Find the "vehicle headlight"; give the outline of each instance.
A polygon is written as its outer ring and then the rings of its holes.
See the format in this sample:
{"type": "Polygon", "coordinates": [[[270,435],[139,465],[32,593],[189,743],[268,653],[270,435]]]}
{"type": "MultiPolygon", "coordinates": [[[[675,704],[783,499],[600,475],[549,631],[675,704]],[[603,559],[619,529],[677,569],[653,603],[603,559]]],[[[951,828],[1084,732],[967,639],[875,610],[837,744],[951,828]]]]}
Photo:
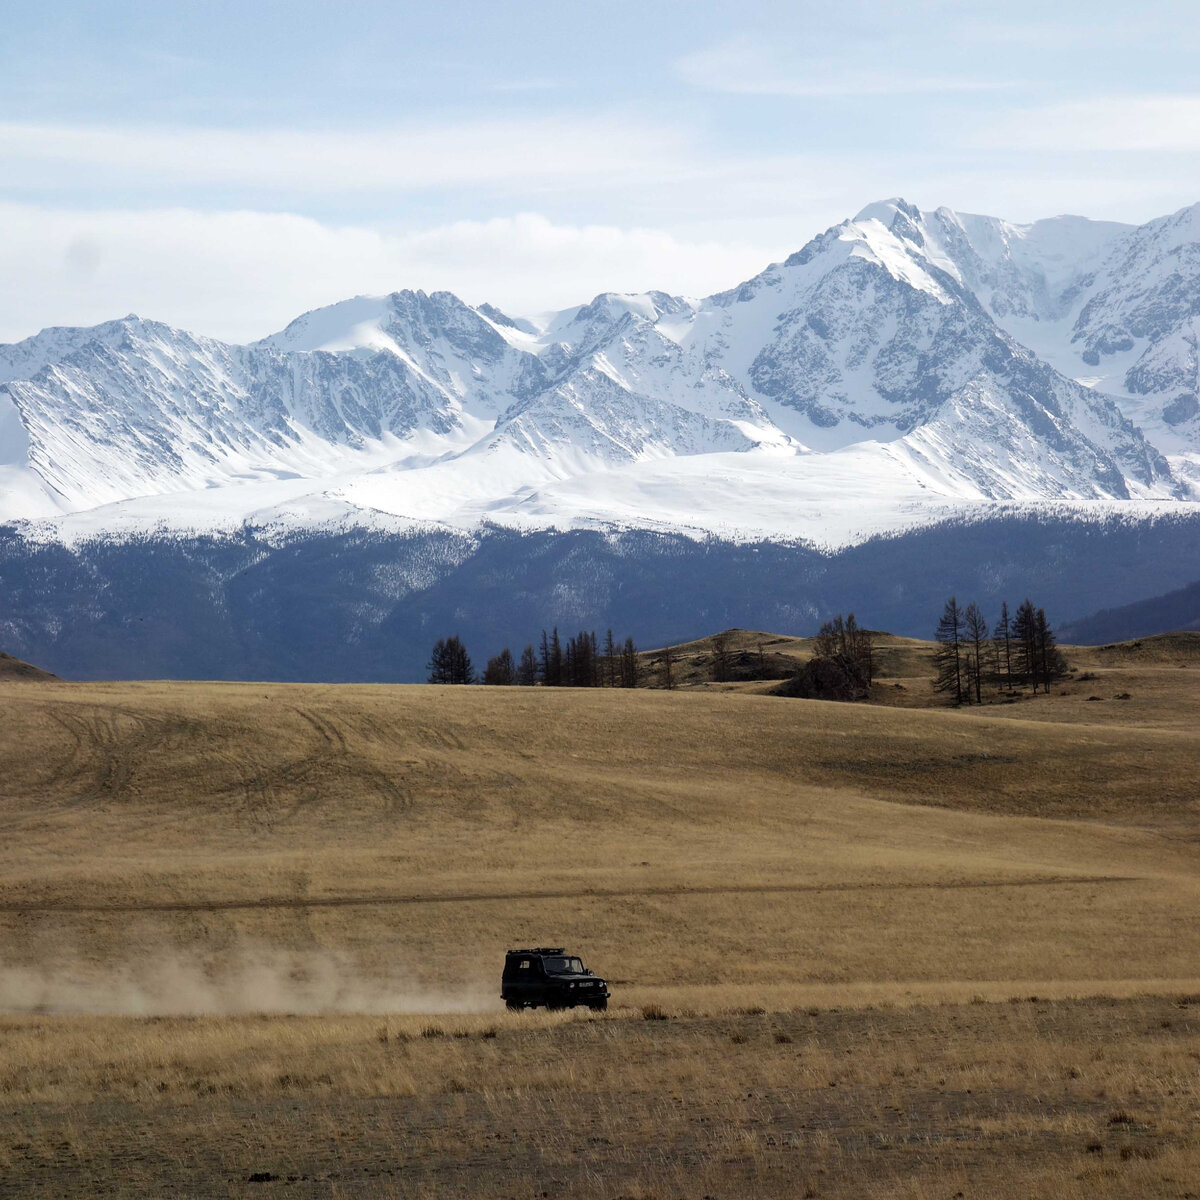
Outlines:
{"type": "Polygon", "coordinates": [[[573,982],[572,982],[568,984],[568,987],[573,989],[577,985],[573,982]]]}

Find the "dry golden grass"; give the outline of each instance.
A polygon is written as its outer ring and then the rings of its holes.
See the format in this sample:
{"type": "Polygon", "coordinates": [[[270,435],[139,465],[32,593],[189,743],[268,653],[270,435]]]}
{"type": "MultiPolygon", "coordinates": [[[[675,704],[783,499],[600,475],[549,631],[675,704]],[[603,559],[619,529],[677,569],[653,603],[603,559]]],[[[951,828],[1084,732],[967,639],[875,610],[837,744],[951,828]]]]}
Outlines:
{"type": "Polygon", "coordinates": [[[896,639],[882,659],[901,705],[834,706],[704,687],[674,693],[348,686],[0,683],[0,1010],[0,1066],[0,1194],[87,1192],[97,1179],[116,1193],[231,1194],[263,1170],[307,1194],[804,1195],[1183,1195],[1200,1170],[1195,1130],[1200,937],[1197,859],[1200,670],[1188,645],[1072,652],[1080,678],[1037,700],[958,711],[929,707],[923,644],[896,639]],[[615,984],[608,1018],[504,1014],[496,992],[503,949],[528,942],[569,944],[615,984]],[[327,1015],[253,1017],[255,1009],[327,1015]]]}
{"type": "Polygon", "coordinates": [[[961,1006],[730,1013],[645,1020],[638,1015],[427,1018],[252,1018],[139,1021],[15,1018],[0,1023],[7,1051],[0,1077],[0,1176],[26,1194],[59,1195],[109,1183],[118,1194],[239,1195],[255,1179],[296,1195],[341,1195],[822,1196],[1186,1196],[1200,1166],[1196,1130],[1200,1021],[1192,1004],[1164,1000],[1068,1001],[1016,998],[1012,1002],[961,1006]]]}

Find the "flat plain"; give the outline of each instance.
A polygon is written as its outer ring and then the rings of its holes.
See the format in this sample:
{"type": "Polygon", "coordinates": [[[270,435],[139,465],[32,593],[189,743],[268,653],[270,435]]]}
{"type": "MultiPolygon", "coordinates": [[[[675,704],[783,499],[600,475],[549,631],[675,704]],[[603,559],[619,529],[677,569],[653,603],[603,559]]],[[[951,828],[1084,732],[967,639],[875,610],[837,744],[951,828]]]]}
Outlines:
{"type": "MultiPolygon", "coordinates": [[[[770,697],[763,684],[703,684],[704,642],[680,649],[681,690],[519,689],[175,683],[78,684],[23,678],[0,683],[0,1195],[946,1196],[1200,1196],[1200,652],[1198,635],[1068,652],[1076,673],[1049,696],[956,710],[933,703],[926,644],[887,638],[876,704],[846,705],[770,697]],[[565,944],[612,982],[615,1000],[606,1015],[505,1013],[497,995],[503,950],[525,944],[565,944]]],[[[803,657],[804,643],[739,631],[739,653],[803,657]]]]}

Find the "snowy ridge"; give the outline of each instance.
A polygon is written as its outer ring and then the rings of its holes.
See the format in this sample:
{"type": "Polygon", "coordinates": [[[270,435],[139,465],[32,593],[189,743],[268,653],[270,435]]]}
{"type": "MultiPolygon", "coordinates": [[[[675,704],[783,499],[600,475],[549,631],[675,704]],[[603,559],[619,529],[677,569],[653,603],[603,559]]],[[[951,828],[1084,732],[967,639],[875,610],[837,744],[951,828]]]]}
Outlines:
{"type": "Polygon", "coordinates": [[[584,305],[526,321],[439,291],[356,297],[301,316],[281,331],[248,346],[229,345],[132,316],[88,329],[52,329],[0,350],[0,520],[48,520],[50,530],[225,529],[243,521],[294,528],[360,514],[367,520],[552,528],[610,524],[837,542],[987,503],[1189,502],[1200,471],[1200,206],[1138,228],[1063,216],[1025,226],[892,200],[875,203],[737,287],[698,301],[661,293],[603,294],[584,305]]]}
{"type": "MultiPolygon", "coordinates": [[[[887,201],[864,210],[916,245],[971,292],[1001,328],[1064,374],[1113,397],[1127,417],[1167,453],[1195,459],[1200,448],[1200,203],[1137,227],[1064,215],[1021,227],[994,218],[958,214],[944,208],[925,214],[899,201],[887,201]]],[[[1193,474],[1185,462],[1183,475],[1193,474]]]]}

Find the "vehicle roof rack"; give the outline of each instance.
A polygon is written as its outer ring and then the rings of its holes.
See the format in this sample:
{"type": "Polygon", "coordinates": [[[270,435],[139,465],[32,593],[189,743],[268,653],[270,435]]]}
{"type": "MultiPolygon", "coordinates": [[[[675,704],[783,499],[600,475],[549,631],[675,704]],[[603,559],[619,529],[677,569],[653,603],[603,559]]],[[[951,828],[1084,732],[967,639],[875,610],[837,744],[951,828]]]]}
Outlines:
{"type": "Polygon", "coordinates": [[[564,954],[565,950],[561,947],[538,947],[534,948],[526,948],[508,949],[507,954],[527,954],[534,955],[557,954],[564,954]]]}

